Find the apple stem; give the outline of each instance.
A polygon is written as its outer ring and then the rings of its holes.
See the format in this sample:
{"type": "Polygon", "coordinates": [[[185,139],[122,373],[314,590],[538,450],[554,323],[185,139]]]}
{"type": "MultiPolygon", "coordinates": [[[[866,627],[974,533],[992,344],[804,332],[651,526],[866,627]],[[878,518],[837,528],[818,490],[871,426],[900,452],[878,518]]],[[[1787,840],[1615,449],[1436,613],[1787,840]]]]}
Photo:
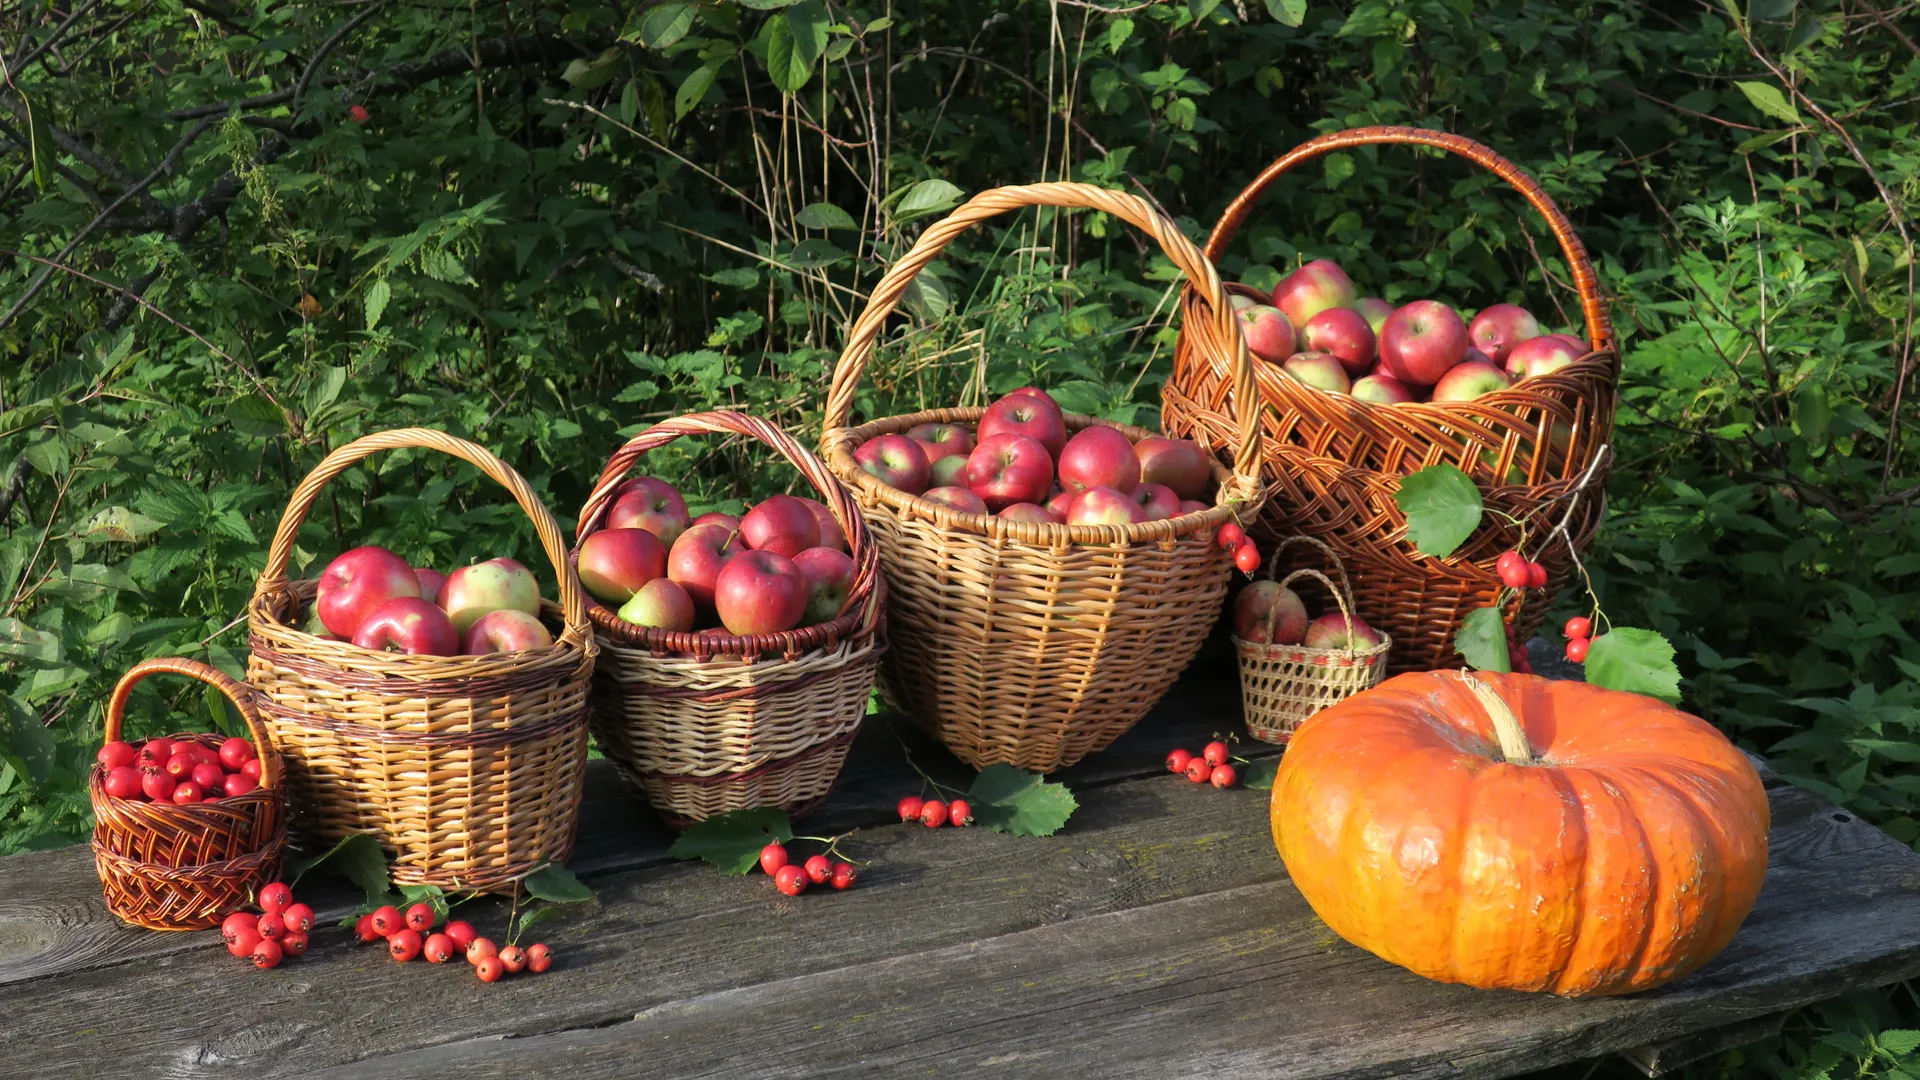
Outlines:
{"type": "Polygon", "coordinates": [[[1472,673],[1462,670],[1463,679],[1492,721],[1500,746],[1501,760],[1511,764],[1524,765],[1534,764],[1536,760],[1519,720],[1505,700],[1493,687],[1472,673]]]}

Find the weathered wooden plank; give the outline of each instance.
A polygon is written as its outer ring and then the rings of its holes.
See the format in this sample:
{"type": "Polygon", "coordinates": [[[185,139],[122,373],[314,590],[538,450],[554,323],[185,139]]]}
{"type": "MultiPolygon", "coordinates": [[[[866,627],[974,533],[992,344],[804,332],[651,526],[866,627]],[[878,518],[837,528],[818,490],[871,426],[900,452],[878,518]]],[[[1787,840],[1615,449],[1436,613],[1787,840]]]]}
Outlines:
{"type": "Polygon", "coordinates": [[[1484,992],[1427,982],[1335,941],[1284,880],[1262,882],[1060,922],[1006,935],[714,992],[639,1010],[630,1021],[527,1038],[474,1040],[345,1065],[315,1075],[332,1080],[517,1077],[562,1063],[568,1077],[906,1075],[1166,1077],[1216,1075],[1354,1080],[1377,1077],[1499,1077],[1735,1023],[1827,997],[1848,987],[1900,979],[1920,972],[1920,856],[1803,792],[1777,790],[1775,870],[1748,927],[1720,959],[1683,983],[1638,997],[1576,1001],[1541,995],[1484,992]]]}
{"type": "Polygon", "coordinates": [[[1780,1012],[1622,1051],[1620,1055],[1650,1077],[1660,1076],[1704,1058],[1772,1037],[1780,1032],[1788,1013],[1780,1012]]]}

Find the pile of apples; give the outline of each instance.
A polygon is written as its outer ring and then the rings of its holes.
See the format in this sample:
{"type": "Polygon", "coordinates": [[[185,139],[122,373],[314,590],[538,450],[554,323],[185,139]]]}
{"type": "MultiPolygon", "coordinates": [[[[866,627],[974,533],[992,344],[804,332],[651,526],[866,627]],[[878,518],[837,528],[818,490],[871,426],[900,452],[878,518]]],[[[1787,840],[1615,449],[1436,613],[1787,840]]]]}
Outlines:
{"type": "Polygon", "coordinates": [[[1307,648],[1357,651],[1372,648],[1382,643],[1379,633],[1356,614],[1349,618],[1337,609],[1310,620],[1304,601],[1291,589],[1271,580],[1259,580],[1246,586],[1236,598],[1232,611],[1235,635],[1241,640],[1258,644],[1299,645],[1307,648]]]}
{"type": "Polygon", "coordinates": [[[837,617],[853,585],[854,569],[846,536],[826,506],[816,500],[782,494],[763,499],[740,517],[714,512],[690,520],[685,499],[672,485],[653,476],[627,480],[616,490],[602,529],[589,535],[580,546],[576,568],[584,589],[627,623],[673,631],[741,635],[766,634],[827,622],[837,617]]]}
{"type": "Polygon", "coordinates": [[[1357,297],[1354,283],[1339,265],[1327,260],[1314,260],[1303,265],[1277,283],[1270,306],[1236,293],[1233,299],[1249,350],[1259,359],[1279,365],[1285,374],[1319,389],[1381,404],[1465,401],[1570,364],[1588,352],[1586,344],[1570,334],[1545,333],[1536,317],[1517,305],[1502,303],[1484,308],[1469,323],[1448,305],[1434,300],[1416,300],[1397,308],[1377,297],[1357,297]]]}
{"type": "Polygon", "coordinates": [[[365,649],[437,656],[521,651],[551,646],[553,638],[538,617],[540,598],[538,581],[527,567],[510,558],[496,558],[457,569],[447,576],[428,568],[415,568],[389,549],[368,545],[339,554],[326,568],[319,579],[310,631],[324,638],[347,641],[365,649]]]}
{"type": "Polygon", "coordinates": [[[189,738],[173,739],[162,737],[135,744],[118,740],[105,743],[96,756],[104,772],[103,787],[109,798],[184,805],[242,796],[258,789],[261,765],[254,747],[246,738],[225,738],[217,751],[204,742],[189,738]]]}
{"type": "Polygon", "coordinates": [[[1092,425],[1068,437],[1062,409],[1049,394],[1035,388],[1022,388],[999,399],[987,409],[974,430],[958,424],[927,423],[914,427],[906,435],[888,434],[864,442],[853,455],[862,468],[890,486],[962,512],[994,515],[1011,520],[1077,525],[1126,525],[1204,511],[1213,479],[1206,454],[1194,442],[1152,436],[1135,443],[1113,428],[1092,425]]]}

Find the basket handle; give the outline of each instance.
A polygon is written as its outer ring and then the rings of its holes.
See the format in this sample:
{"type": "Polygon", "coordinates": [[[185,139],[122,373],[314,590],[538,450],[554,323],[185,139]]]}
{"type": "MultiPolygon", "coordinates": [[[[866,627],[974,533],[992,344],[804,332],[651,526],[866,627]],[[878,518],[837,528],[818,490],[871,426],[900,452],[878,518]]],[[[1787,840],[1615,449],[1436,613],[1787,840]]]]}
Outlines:
{"type": "Polygon", "coordinates": [[[358,439],[332,451],[297,487],[277,527],[265,567],[255,586],[255,598],[282,591],[290,587],[286,572],[299,528],[329,481],[355,463],[383,450],[413,448],[436,450],[468,462],[509,491],[531,522],[558,580],[558,600],[566,623],[560,639],[579,646],[591,639],[581,587],[569,561],[563,533],[546,507],[519,473],[487,449],[475,443],[433,429],[409,428],[384,431],[358,439]]]}
{"type": "Polygon", "coordinates": [[[1280,539],[1271,548],[1267,555],[1262,573],[1270,579],[1278,563],[1278,556],[1287,548],[1296,543],[1303,543],[1319,548],[1328,558],[1340,577],[1342,589],[1350,596],[1352,588],[1342,559],[1331,545],[1316,537],[1304,534],[1295,534],[1280,539]]]}
{"type": "Polygon", "coordinates": [[[1126,221],[1152,236],[1189,282],[1211,300],[1212,323],[1187,330],[1209,334],[1217,351],[1230,351],[1240,436],[1234,462],[1235,473],[1249,483],[1258,483],[1261,436],[1255,375],[1236,318],[1213,264],[1166,218],[1137,196],[1075,182],[1050,182],[990,189],[975,196],[945,218],[924,230],[910,251],[889,269],[871,292],[868,305],[850,329],[848,341],[836,365],[825,409],[824,426],[828,435],[848,425],[858,385],[892,310],[919,272],[953,240],[977,222],[1026,206],[1049,206],[1100,210],[1126,221]]]}
{"type": "MultiPolygon", "coordinates": [[[[880,599],[878,554],[864,520],[847,489],[834,477],[821,460],[786,432],[770,422],[733,411],[717,410],[667,419],[638,434],[614,452],[582,508],[575,534],[581,540],[600,527],[613,501],[614,491],[645,453],[689,434],[736,434],[760,441],[782,455],[817,489],[847,538],[855,568],[853,582],[840,614],[859,607],[861,626],[872,624],[880,599]]],[[[686,651],[692,651],[694,634],[684,634],[686,651]]]]}
{"type": "Polygon", "coordinates": [[[126,703],[135,685],[150,675],[164,673],[184,675],[212,686],[219,691],[236,707],[245,723],[261,763],[260,787],[270,789],[280,786],[280,759],[273,750],[254,700],[254,692],[251,687],[235,680],[216,668],[201,662],[182,658],[156,658],[138,662],[122,676],[112,691],[106,712],[104,742],[120,741],[126,703]]]}
{"type": "MultiPolygon", "coordinates": [[[[1349,640],[1351,642],[1354,616],[1351,610],[1348,599],[1324,574],[1314,568],[1303,568],[1290,572],[1280,583],[1282,589],[1288,588],[1293,581],[1304,576],[1318,578],[1334,597],[1343,617],[1349,640]]],[[[1340,651],[1353,655],[1359,651],[1350,646],[1340,651]]]]}
{"type": "Polygon", "coordinates": [[[1371,126],[1330,133],[1301,144],[1274,161],[1231,202],[1210,235],[1205,248],[1207,258],[1217,260],[1248,217],[1254,205],[1272,182],[1301,164],[1332,152],[1358,146],[1387,144],[1428,146],[1456,154],[1487,170],[1519,192],[1546,221],[1568,262],[1586,323],[1590,345],[1595,352],[1613,347],[1613,331],[1594,268],[1570,221],[1536,181],[1517,166],[1480,142],[1448,132],[1400,126],[1371,126]]]}

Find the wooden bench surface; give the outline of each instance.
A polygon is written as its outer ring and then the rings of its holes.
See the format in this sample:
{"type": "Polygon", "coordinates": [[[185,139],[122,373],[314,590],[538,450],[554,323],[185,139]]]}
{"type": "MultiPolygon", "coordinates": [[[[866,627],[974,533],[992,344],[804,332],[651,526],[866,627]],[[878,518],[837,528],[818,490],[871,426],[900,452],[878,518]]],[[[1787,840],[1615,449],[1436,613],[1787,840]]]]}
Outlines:
{"type": "MultiPolygon", "coordinates": [[[[1165,750],[1241,727],[1231,666],[1197,672],[1118,745],[1062,775],[1081,803],[1068,828],[1050,839],[897,824],[893,803],[919,786],[902,759],[902,738],[929,772],[964,785],[966,772],[895,717],[868,721],[834,797],[801,831],[822,835],[858,828],[852,853],[871,863],[853,890],[782,897],[761,874],[739,878],[665,856],[672,836],[595,761],[574,866],[598,896],[537,931],[560,956],[554,971],[481,985],[464,964],[401,966],[334,926],[356,899],[331,882],[301,889],[324,923],[306,956],[258,973],[224,952],[216,932],[164,934],[124,928],[106,914],[85,845],[0,859],[0,1074],[21,1077],[491,1077],[812,1076],[825,1074],[1158,1077],[1193,1075],[1318,1078],[1503,1076],[1618,1051],[1652,1071],[1767,1033],[1768,1016],[1848,990],[1920,976],[1920,855],[1811,793],[1769,780],[1774,822],[1768,883],[1739,937],[1713,964],[1676,985],[1632,998],[1577,1000],[1438,985],[1387,964],[1335,938],[1294,891],[1268,838],[1265,792],[1197,786],[1163,771],[1165,750]]],[[[492,937],[504,931],[505,905],[484,899],[461,910],[492,937]]]]}

